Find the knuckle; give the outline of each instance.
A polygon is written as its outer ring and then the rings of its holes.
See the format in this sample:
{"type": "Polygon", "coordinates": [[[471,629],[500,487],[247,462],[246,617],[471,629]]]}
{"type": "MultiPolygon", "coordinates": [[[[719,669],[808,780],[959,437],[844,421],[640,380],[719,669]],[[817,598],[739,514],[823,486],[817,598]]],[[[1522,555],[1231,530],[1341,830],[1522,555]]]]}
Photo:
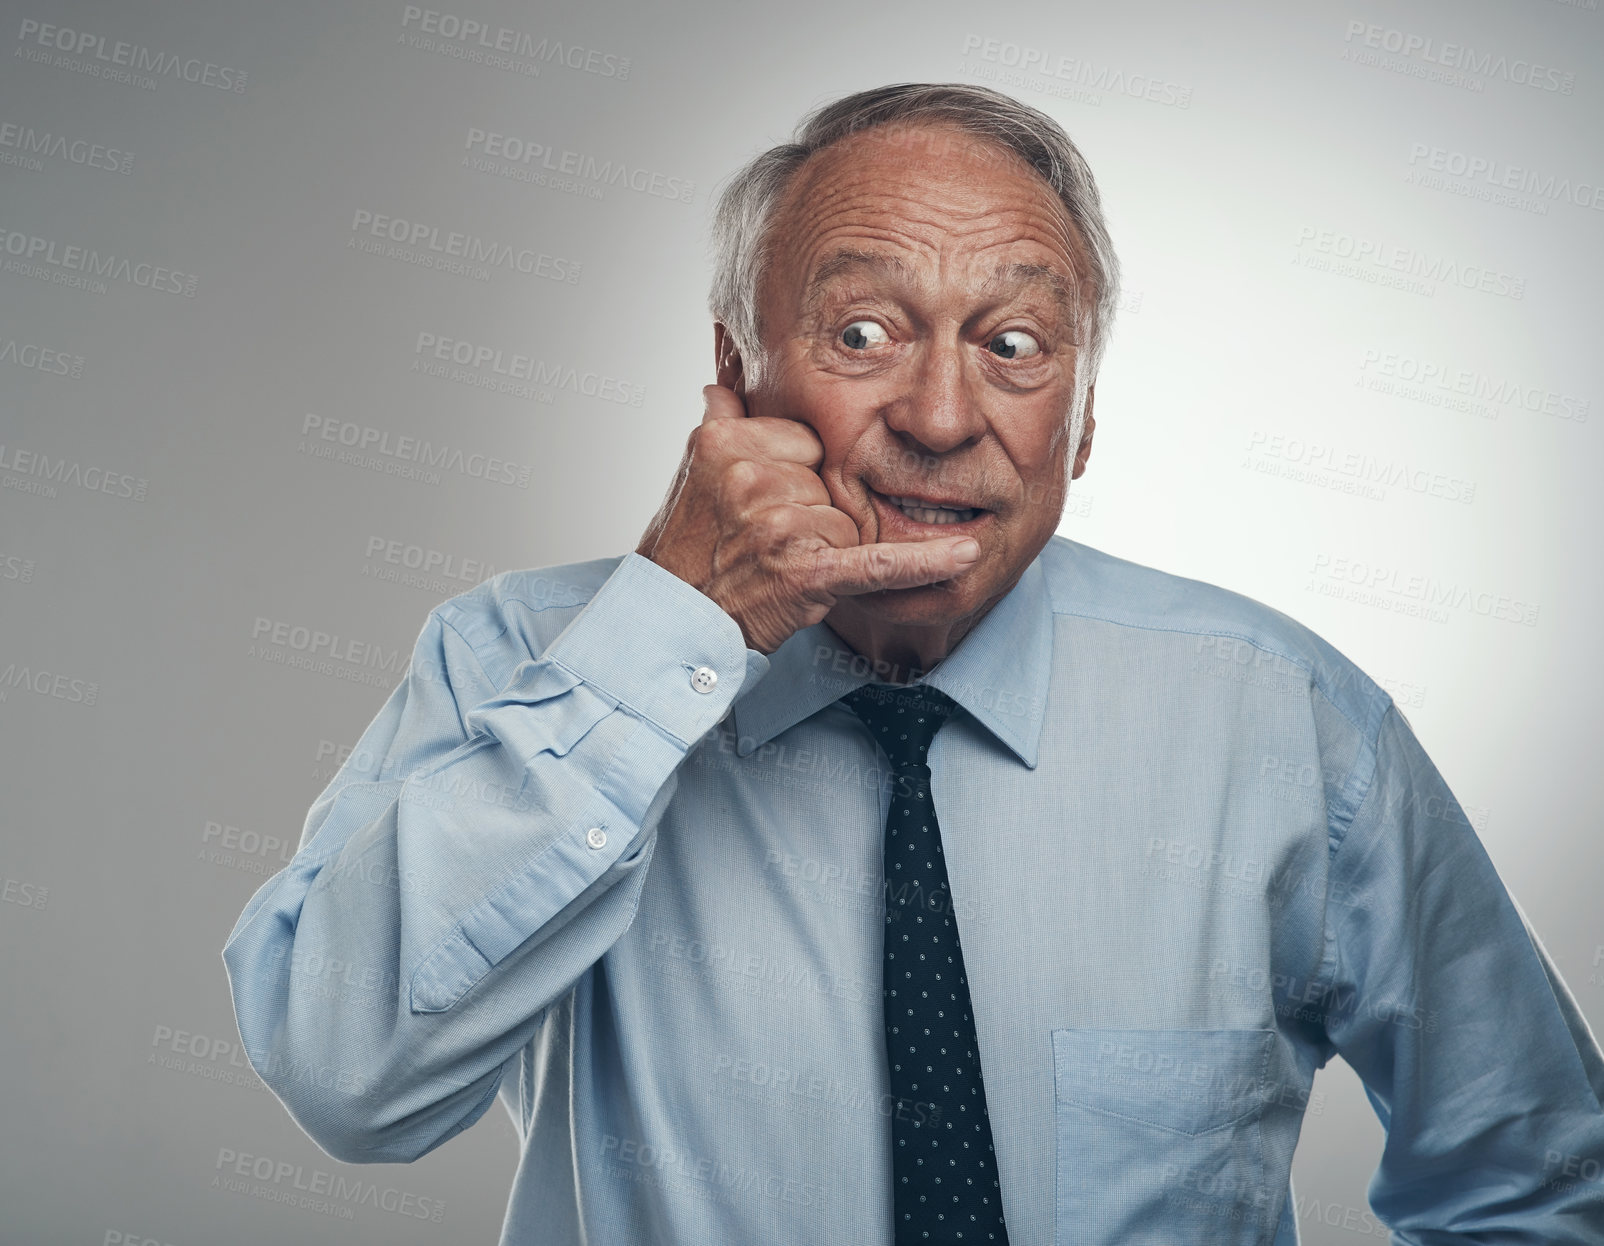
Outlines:
{"type": "Polygon", "coordinates": [[[692,435],[697,440],[697,444],[709,452],[717,454],[727,450],[731,446],[732,426],[733,421],[723,420],[716,420],[697,426],[692,435]]]}
{"type": "Polygon", "coordinates": [[[724,476],[727,487],[743,492],[753,489],[760,481],[761,473],[757,464],[748,459],[737,459],[728,463],[724,469],[724,476]]]}
{"type": "Polygon", "coordinates": [[[828,551],[824,548],[815,547],[795,551],[790,561],[790,579],[800,593],[813,594],[821,585],[829,579],[830,564],[828,551]]]}
{"type": "Polygon", "coordinates": [[[842,547],[857,545],[859,538],[857,528],[850,518],[836,519],[825,515],[824,525],[826,534],[833,546],[842,547]]]}
{"type": "Polygon", "coordinates": [[[783,554],[791,535],[791,526],[782,508],[766,508],[750,518],[749,526],[758,538],[760,549],[771,555],[783,554]]]}
{"type": "Polygon", "coordinates": [[[872,572],[877,576],[886,577],[893,575],[898,569],[900,560],[894,550],[884,545],[875,545],[869,552],[869,565],[872,572]]]}

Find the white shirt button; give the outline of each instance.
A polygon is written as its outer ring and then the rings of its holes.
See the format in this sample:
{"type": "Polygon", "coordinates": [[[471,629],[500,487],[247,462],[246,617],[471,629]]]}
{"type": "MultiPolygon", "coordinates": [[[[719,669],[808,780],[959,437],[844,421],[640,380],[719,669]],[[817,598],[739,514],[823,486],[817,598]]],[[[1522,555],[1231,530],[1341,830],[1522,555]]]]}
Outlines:
{"type": "Polygon", "coordinates": [[[705,694],[712,691],[718,680],[718,673],[709,666],[700,666],[692,673],[691,684],[697,692],[705,694]]]}
{"type": "Polygon", "coordinates": [[[607,834],[601,827],[593,827],[587,832],[586,841],[591,849],[599,849],[604,847],[607,842],[607,834]]]}

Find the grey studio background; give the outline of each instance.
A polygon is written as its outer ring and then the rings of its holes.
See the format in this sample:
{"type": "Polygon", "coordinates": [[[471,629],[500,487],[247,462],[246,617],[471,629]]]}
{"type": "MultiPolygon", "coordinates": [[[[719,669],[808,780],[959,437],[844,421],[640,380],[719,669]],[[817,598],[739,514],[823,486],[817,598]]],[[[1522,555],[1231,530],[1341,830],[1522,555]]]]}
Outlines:
{"type": "MultiPolygon", "coordinates": [[[[1604,24],[1596,0],[1115,6],[1029,0],[993,7],[462,3],[224,4],[0,4],[0,987],[6,1001],[0,1079],[0,1239],[7,1243],[490,1243],[497,1239],[516,1155],[503,1109],[413,1166],[342,1166],[310,1143],[250,1071],[239,1050],[219,948],[251,893],[290,858],[308,808],[397,681],[430,606],[496,572],[629,551],[663,496],[712,370],[705,231],[718,183],[825,97],[892,80],[955,80],[998,86],[1059,119],[1092,161],[1125,271],[1125,298],[1098,387],[1096,453],[1071,494],[1061,532],[1112,553],[1239,590],[1305,621],[1392,690],[1596,1028],[1604,1018],[1597,706],[1603,696],[1600,292],[1604,285],[1604,24]],[[301,1200],[318,1172],[340,1178],[334,1195],[301,1200]]],[[[1364,1201],[1382,1135],[1354,1075],[1337,1062],[1319,1075],[1294,1173],[1305,1241],[1386,1240],[1364,1201]]]]}

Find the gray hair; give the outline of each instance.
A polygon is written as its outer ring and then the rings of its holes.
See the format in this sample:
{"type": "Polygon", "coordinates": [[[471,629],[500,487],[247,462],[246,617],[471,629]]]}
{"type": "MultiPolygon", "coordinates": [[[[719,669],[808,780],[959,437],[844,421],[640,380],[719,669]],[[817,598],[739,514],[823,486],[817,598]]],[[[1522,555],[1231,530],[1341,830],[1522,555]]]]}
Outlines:
{"type": "Polygon", "coordinates": [[[767,233],[777,206],[797,171],[814,153],[862,130],[888,125],[948,124],[1015,153],[1038,172],[1057,195],[1079,235],[1090,272],[1076,277],[1092,282],[1097,296],[1091,301],[1086,367],[1077,369],[1080,386],[1096,377],[1119,298],[1119,266],[1104,222],[1099,193],[1087,161],[1053,118],[992,89],[960,83],[901,83],[858,92],[817,107],[799,123],[791,141],[763,151],[732,176],[718,198],[713,221],[714,274],[708,305],[714,318],[725,325],[742,357],[750,381],[755,380],[762,356],[758,288],[767,259],[767,233]]]}

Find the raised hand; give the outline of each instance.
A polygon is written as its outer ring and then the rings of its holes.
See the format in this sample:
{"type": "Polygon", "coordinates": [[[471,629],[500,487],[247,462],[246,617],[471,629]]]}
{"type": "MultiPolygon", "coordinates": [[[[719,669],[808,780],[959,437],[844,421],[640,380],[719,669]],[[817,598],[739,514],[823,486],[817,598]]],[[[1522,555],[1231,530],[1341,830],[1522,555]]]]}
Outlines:
{"type": "Polygon", "coordinates": [[[691,433],[673,485],[636,550],[708,596],[739,624],[748,647],[769,655],[796,631],[823,620],[841,596],[923,585],[950,578],[971,566],[979,554],[979,544],[969,537],[860,544],[856,522],[835,507],[817,470],[825,447],[811,427],[792,419],[748,416],[742,398],[729,388],[710,384],[703,389],[706,414],[691,433]]]}

